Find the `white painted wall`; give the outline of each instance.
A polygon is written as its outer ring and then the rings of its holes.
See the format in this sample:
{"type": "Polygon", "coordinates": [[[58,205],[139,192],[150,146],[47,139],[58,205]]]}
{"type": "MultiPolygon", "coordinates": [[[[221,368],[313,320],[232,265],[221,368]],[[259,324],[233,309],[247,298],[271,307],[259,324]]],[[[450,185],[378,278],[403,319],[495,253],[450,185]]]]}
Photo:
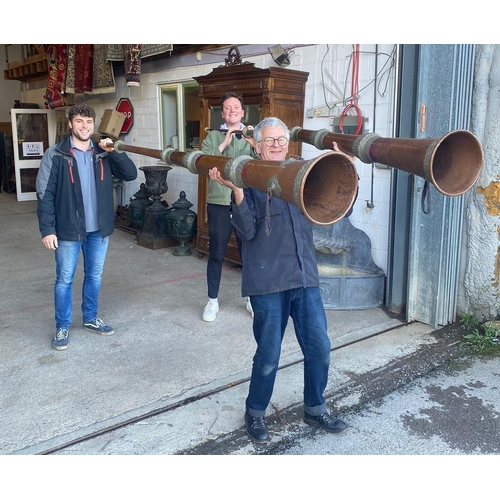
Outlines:
{"type": "Polygon", "coordinates": [[[482,144],[484,157],[484,166],[475,187],[468,193],[465,217],[462,260],[460,268],[464,270],[463,277],[460,281],[459,308],[482,322],[490,320],[498,319],[500,307],[499,279],[500,275],[499,218],[500,213],[499,202],[500,185],[499,178],[500,130],[500,45],[495,44],[476,45],[476,51],[471,130],[482,144]]]}
{"type": "MultiPolygon", "coordinates": [[[[161,135],[160,88],[164,84],[192,81],[193,77],[208,74],[213,68],[223,64],[228,51],[220,51],[220,54],[202,55],[201,63],[192,58],[193,64],[182,61],[182,66],[152,73],[142,72],[140,86],[127,87],[124,77],[116,77],[116,93],[84,97],[96,110],[98,123],[106,108],[114,109],[120,98],[129,98],[134,108],[134,125],[124,139],[128,144],[153,149],[161,149],[161,135]]],[[[316,45],[284,45],[290,52],[291,64],[286,68],[309,72],[306,88],[305,109],[327,109],[330,116],[309,118],[305,116],[302,124],[287,124],[290,128],[297,125],[312,130],[325,128],[332,129],[331,118],[340,114],[346,105],[331,105],[338,99],[323,87],[323,82],[333,89],[332,77],[348,97],[351,89],[351,73],[350,58],[353,45],[320,44],[316,45]]],[[[395,45],[360,44],[359,91],[358,105],[366,119],[364,133],[375,132],[382,136],[389,137],[393,136],[394,83],[395,77],[392,56],[395,45]]],[[[374,262],[385,271],[387,270],[388,245],[389,205],[391,169],[379,169],[356,160],[356,164],[360,178],[359,196],[350,219],[354,226],[362,230],[370,237],[374,262]]],[[[170,205],[177,200],[180,191],[185,190],[188,199],[193,205],[192,210],[197,211],[197,194],[198,178],[182,167],[174,167],[167,179],[169,189],[164,197],[170,205]]],[[[265,45],[250,45],[241,49],[243,61],[253,62],[256,67],[265,68],[275,65],[265,45]]],[[[43,103],[44,89],[26,90],[23,95],[24,101],[43,103]]],[[[145,177],[140,172],[137,181],[127,184],[125,199],[126,203],[139,188],[145,177]]],[[[157,160],[141,155],[129,154],[138,166],[157,164],[157,160]]],[[[302,154],[305,159],[313,158],[322,153],[313,146],[304,144],[302,154]]]]}

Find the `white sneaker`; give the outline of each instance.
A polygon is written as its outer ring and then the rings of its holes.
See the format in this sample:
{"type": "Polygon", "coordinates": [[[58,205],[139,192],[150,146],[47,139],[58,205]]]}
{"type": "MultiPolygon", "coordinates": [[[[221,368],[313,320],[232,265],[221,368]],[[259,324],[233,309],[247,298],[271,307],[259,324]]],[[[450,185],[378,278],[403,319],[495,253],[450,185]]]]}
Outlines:
{"type": "Polygon", "coordinates": [[[251,298],[247,297],[246,308],[246,309],[251,315],[253,319],[254,315],[254,314],[250,299],[251,298]]]}
{"type": "Polygon", "coordinates": [[[202,319],[207,322],[209,322],[214,321],[219,310],[219,306],[218,301],[215,301],[209,300],[203,311],[202,319]]]}

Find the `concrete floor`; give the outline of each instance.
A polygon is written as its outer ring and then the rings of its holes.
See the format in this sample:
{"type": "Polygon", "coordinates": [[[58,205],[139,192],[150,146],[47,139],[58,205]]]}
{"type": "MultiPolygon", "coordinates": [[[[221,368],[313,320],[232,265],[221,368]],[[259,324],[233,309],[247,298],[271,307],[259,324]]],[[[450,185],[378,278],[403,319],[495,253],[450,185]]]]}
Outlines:
{"type": "MultiPolygon", "coordinates": [[[[112,235],[102,285],[99,316],[115,328],[115,336],[103,337],[82,329],[80,307],[81,268],[74,285],[74,309],[69,348],[60,352],[53,350],[50,342],[54,333],[53,288],[55,270],[53,253],[42,247],[36,217],[36,202],[17,202],[15,194],[0,193],[0,253],[1,257],[0,304],[0,419],[2,423],[0,454],[43,454],[51,451],[72,454],[171,454],[182,453],[242,429],[244,404],[255,345],[252,333],[252,321],[240,292],[241,271],[230,264],[224,267],[220,298],[220,309],[216,322],[202,322],[201,314],[206,301],[206,257],[200,259],[196,252],[187,257],[173,256],[173,248],[151,250],[137,245],[133,235],[117,229],[112,235]],[[65,443],[79,440],[88,435],[166,409],[173,410],[158,417],[154,426],[136,424],[91,445],[84,443],[65,448],[65,443]]],[[[334,349],[327,393],[332,394],[360,374],[369,373],[436,341],[431,335],[431,327],[420,324],[407,325],[381,308],[358,311],[326,311],[330,338],[334,349]]],[[[283,344],[282,362],[269,415],[300,406],[302,393],[301,352],[290,325],[283,344]]],[[[335,401],[335,407],[355,405],[360,396],[352,392],[335,401]]]]}

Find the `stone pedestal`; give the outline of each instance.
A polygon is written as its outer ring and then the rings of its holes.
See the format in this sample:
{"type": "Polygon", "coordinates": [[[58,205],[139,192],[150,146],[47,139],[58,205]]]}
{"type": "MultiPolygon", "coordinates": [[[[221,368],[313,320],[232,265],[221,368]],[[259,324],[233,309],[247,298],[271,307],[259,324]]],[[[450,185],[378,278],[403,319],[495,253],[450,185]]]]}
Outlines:
{"type": "Polygon", "coordinates": [[[154,250],[178,245],[177,240],[173,238],[168,234],[167,219],[168,209],[163,206],[163,210],[154,211],[149,206],[145,211],[145,215],[143,228],[141,232],[137,234],[136,240],[138,245],[154,250]]]}
{"type": "Polygon", "coordinates": [[[152,195],[152,204],[145,209],[143,227],[141,232],[137,234],[136,240],[138,245],[154,250],[178,245],[177,241],[168,234],[167,217],[169,209],[161,204],[161,195],[167,192],[168,188],[166,180],[167,174],[172,167],[164,166],[146,166],[139,169],[144,172],[146,180],[145,188],[148,193],[152,195]]]}

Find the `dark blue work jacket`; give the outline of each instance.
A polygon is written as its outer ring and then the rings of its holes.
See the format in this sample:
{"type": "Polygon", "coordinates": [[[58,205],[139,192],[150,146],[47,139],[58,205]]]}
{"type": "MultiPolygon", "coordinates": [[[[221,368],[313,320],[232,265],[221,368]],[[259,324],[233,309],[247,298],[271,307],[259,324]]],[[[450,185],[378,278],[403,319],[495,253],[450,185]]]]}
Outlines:
{"type": "Polygon", "coordinates": [[[252,188],[244,188],[244,199],[240,205],[232,204],[232,222],[236,232],[242,241],[242,296],[258,295],[278,292],[301,287],[319,287],[319,281],[313,237],[313,225],[296,206],[275,197],[271,197],[268,215],[266,219],[267,194],[252,188]]]}
{"type": "MultiPolygon", "coordinates": [[[[64,140],[46,150],[41,162],[36,181],[36,187],[38,203],[37,212],[39,223],[39,228],[42,238],[51,234],[55,234],[59,240],[82,241],[86,239],[85,215],[80,180],[76,161],[71,152],[70,134],[64,140]]],[[[103,237],[109,236],[114,230],[113,176],[124,181],[130,181],[137,178],[137,169],[135,165],[125,153],[107,152],[93,142],[92,160],[95,177],[98,221],[100,230],[103,237]]]]}

